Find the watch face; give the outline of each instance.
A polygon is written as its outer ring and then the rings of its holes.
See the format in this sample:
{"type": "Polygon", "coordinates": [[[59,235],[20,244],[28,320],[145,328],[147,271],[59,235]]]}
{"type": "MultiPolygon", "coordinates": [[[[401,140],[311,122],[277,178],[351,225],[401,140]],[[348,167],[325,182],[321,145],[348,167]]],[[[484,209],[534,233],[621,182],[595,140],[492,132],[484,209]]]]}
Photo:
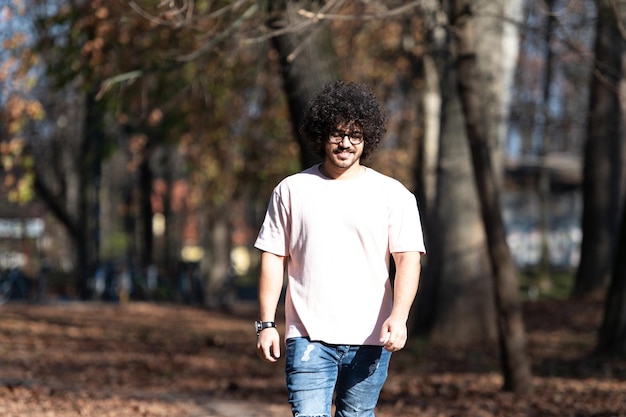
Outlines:
{"type": "Polygon", "coordinates": [[[276,327],[274,322],[270,321],[267,322],[257,321],[255,322],[255,326],[257,334],[258,334],[263,330],[267,328],[274,328],[276,327]]]}

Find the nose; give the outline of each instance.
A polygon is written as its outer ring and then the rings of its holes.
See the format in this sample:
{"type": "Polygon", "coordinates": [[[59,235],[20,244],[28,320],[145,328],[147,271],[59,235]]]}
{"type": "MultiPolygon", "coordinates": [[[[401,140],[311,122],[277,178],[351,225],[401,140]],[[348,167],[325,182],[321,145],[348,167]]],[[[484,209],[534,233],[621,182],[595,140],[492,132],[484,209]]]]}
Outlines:
{"type": "Polygon", "coordinates": [[[348,145],[351,145],[350,138],[349,134],[343,134],[339,143],[339,145],[342,145],[343,147],[344,141],[346,141],[347,139],[348,145]]]}

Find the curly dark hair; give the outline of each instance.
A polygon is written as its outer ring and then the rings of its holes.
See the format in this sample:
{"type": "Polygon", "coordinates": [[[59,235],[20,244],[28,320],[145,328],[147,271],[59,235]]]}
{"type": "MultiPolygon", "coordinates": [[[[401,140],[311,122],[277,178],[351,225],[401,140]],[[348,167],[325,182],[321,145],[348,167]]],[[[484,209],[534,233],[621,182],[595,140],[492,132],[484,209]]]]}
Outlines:
{"type": "Polygon", "coordinates": [[[325,145],[330,133],[335,130],[338,126],[353,123],[359,126],[363,130],[364,138],[364,146],[361,158],[366,161],[375,151],[384,137],[386,132],[388,116],[369,87],[364,84],[339,80],[327,84],[320,93],[311,100],[304,116],[300,131],[303,136],[309,143],[313,151],[323,159],[325,155],[325,145]]]}

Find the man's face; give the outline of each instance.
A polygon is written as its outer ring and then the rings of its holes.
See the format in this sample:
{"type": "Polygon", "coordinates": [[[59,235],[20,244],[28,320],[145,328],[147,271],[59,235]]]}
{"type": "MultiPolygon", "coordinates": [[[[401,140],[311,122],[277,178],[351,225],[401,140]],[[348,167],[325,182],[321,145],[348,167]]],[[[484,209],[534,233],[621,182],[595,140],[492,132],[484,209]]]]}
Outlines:
{"type": "Polygon", "coordinates": [[[358,166],[364,149],[363,132],[359,126],[353,123],[340,124],[330,135],[325,145],[325,154],[326,152],[325,162],[335,167],[345,171],[354,166],[358,166]]]}

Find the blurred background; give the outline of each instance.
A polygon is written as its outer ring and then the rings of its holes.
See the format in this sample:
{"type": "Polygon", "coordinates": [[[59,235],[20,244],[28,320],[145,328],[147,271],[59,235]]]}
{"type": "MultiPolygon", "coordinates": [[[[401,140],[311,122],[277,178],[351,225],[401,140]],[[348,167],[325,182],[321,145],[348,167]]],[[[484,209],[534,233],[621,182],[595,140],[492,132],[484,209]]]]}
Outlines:
{"type": "Polygon", "coordinates": [[[284,177],[318,161],[299,138],[298,127],[306,102],[329,81],[340,79],[370,83],[391,116],[387,139],[368,165],[403,182],[418,198],[427,243],[416,327],[453,343],[495,338],[493,266],[476,180],[477,160],[473,149],[488,150],[478,167],[489,171],[523,299],[604,295],[613,270],[626,180],[623,111],[624,2],[597,0],[346,1],[170,0],[0,0],[0,147],[2,186],[0,197],[0,265],[4,282],[13,287],[11,297],[33,300],[68,299],[124,301],[160,299],[220,308],[255,296],[258,253],[252,246],[273,187],[284,177]]]}

